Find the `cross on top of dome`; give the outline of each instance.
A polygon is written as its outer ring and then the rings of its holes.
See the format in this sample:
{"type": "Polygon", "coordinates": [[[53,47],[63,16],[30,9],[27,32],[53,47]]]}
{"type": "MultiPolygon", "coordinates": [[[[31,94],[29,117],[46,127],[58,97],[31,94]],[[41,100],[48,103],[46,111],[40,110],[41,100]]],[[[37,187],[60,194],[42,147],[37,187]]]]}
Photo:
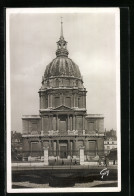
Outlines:
{"type": "Polygon", "coordinates": [[[67,49],[67,43],[64,39],[63,32],[63,25],[62,16],[61,19],[61,34],[58,42],[57,43],[57,48],[56,55],[57,57],[62,56],[66,56],[67,57],[69,53],[67,49]]]}

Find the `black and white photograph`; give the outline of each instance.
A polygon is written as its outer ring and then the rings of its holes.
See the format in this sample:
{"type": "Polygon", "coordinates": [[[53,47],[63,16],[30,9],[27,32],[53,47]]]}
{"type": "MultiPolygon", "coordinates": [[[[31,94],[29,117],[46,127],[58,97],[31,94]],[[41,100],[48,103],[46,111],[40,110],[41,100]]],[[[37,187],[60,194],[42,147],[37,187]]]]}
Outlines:
{"type": "Polygon", "coordinates": [[[7,128],[6,132],[7,148],[6,156],[7,166],[7,193],[32,193],[65,192],[117,192],[121,191],[121,139],[120,116],[120,9],[117,7],[113,8],[6,8],[6,98],[7,128]]]}

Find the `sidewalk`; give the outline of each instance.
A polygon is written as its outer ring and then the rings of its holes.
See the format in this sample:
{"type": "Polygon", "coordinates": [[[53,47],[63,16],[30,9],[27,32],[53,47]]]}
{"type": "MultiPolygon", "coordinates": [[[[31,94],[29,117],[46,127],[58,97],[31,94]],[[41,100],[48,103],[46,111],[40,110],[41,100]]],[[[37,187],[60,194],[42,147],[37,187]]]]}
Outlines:
{"type": "MultiPolygon", "coordinates": [[[[56,169],[60,170],[64,169],[65,171],[65,169],[69,170],[72,169],[76,170],[81,169],[79,170],[84,169],[91,169],[100,170],[105,168],[107,167],[104,166],[85,165],[46,165],[48,166],[44,165],[44,163],[12,163],[12,170],[34,170],[32,169],[37,170],[56,170],[54,169],[58,170],[56,169]]],[[[117,165],[111,165],[106,168],[108,168],[111,169],[117,169],[117,165]]]]}

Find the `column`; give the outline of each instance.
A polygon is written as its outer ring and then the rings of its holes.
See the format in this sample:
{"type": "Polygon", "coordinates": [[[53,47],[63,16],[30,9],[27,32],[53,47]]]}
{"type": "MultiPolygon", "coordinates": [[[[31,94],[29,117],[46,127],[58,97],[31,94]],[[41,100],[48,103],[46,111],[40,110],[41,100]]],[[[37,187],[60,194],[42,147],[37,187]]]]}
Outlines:
{"type": "Polygon", "coordinates": [[[52,151],[51,144],[51,140],[49,140],[49,156],[52,156],[52,151]]]}
{"type": "Polygon", "coordinates": [[[98,154],[98,140],[96,140],[96,157],[98,154]]]}
{"type": "Polygon", "coordinates": [[[59,140],[57,140],[56,145],[56,155],[59,156],[59,140]]]}
{"type": "Polygon", "coordinates": [[[54,141],[52,139],[51,141],[52,152],[52,156],[54,156],[54,141]]]}
{"type": "Polygon", "coordinates": [[[50,106],[48,107],[52,108],[52,94],[50,94],[50,106]]]}
{"type": "Polygon", "coordinates": [[[74,114],[73,116],[73,130],[74,132],[76,128],[75,127],[75,118],[76,118],[74,114]]]}
{"type": "Polygon", "coordinates": [[[40,109],[42,109],[42,97],[40,93],[40,109]]]}
{"type": "Polygon", "coordinates": [[[50,120],[51,118],[51,123],[50,121],[51,125],[51,130],[53,130],[53,116],[52,114],[50,120]]]}
{"type": "Polygon", "coordinates": [[[58,113],[57,116],[57,129],[59,132],[59,122],[58,113]]]}
{"type": "Polygon", "coordinates": [[[29,151],[28,156],[29,154],[28,158],[28,161],[31,161],[31,141],[30,140],[28,141],[29,145],[29,151]]]}
{"type": "Polygon", "coordinates": [[[68,141],[68,157],[70,160],[71,151],[70,153],[71,148],[70,144],[71,146],[70,141],[69,139],[68,141]]]}
{"type": "Polygon", "coordinates": [[[85,118],[83,114],[83,135],[85,135],[85,118]]]}
{"type": "Polygon", "coordinates": [[[49,165],[48,158],[48,147],[44,147],[44,165],[49,165]]]}
{"type": "Polygon", "coordinates": [[[43,135],[43,123],[44,117],[42,117],[41,120],[41,135],[43,135]]]}
{"type": "Polygon", "coordinates": [[[51,119],[49,114],[49,131],[51,131],[51,119]]]}
{"type": "Polygon", "coordinates": [[[69,130],[69,115],[67,115],[67,130],[69,130]]]}
{"type": "Polygon", "coordinates": [[[48,108],[50,108],[50,95],[48,93],[48,108]]]}
{"type": "Polygon", "coordinates": [[[83,142],[84,150],[85,148],[84,155],[84,160],[86,160],[87,156],[86,141],[84,138],[83,142]]]}
{"type": "Polygon", "coordinates": [[[70,129],[72,132],[73,128],[73,116],[71,114],[70,119],[70,129]]]}
{"type": "Polygon", "coordinates": [[[74,140],[73,140],[73,158],[75,155],[75,158],[77,154],[76,143],[78,141],[74,140]]]}
{"type": "Polygon", "coordinates": [[[84,96],[84,106],[86,109],[86,93],[84,96]]]}
{"type": "Polygon", "coordinates": [[[56,113],[56,132],[58,129],[58,115],[56,113]]]}
{"type": "Polygon", "coordinates": [[[75,94],[73,94],[73,107],[75,107],[75,94]]]}
{"type": "Polygon", "coordinates": [[[62,100],[62,92],[60,95],[60,105],[63,105],[62,100]]]}
{"type": "Polygon", "coordinates": [[[89,147],[89,141],[87,140],[85,140],[85,149],[86,153],[86,157],[87,159],[90,154],[89,151],[90,150],[89,147]]]}

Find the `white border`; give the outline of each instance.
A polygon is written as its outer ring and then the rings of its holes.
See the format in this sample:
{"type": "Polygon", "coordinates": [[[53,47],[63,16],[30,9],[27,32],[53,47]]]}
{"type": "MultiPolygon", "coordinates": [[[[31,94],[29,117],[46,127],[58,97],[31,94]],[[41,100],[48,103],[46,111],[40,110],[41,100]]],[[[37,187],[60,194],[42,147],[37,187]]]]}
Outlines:
{"type": "Polygon", "coordinates": [[[7,157],[6,155],[7,163],[7,192],[10,193],[39,193],[60,192],[117,192],[121,191],[121,139],[120,118],[120,12],[119,8],[7,8],[6,11],[6,104],[7,108],[6,112],[7,116],[6,118],[7,126],[7,157]],[[114,13],[115,15],[116,26],[115,30],[116,42],[116,92],[116,100],[117,122],[117,141],[118,155],[117,153],[118,159],[118,187],[99,188],[46,188],[30,189],[32,188],[24,189],[12,189],[11,182],[11,128],[11,104],[10,83],[10,40],[9,38],[10,34],[9,29],[10,31],[10,14],[11,14],[15,13],[33,13],[37,14],[42,13],[92,13],[114,13]]]}

